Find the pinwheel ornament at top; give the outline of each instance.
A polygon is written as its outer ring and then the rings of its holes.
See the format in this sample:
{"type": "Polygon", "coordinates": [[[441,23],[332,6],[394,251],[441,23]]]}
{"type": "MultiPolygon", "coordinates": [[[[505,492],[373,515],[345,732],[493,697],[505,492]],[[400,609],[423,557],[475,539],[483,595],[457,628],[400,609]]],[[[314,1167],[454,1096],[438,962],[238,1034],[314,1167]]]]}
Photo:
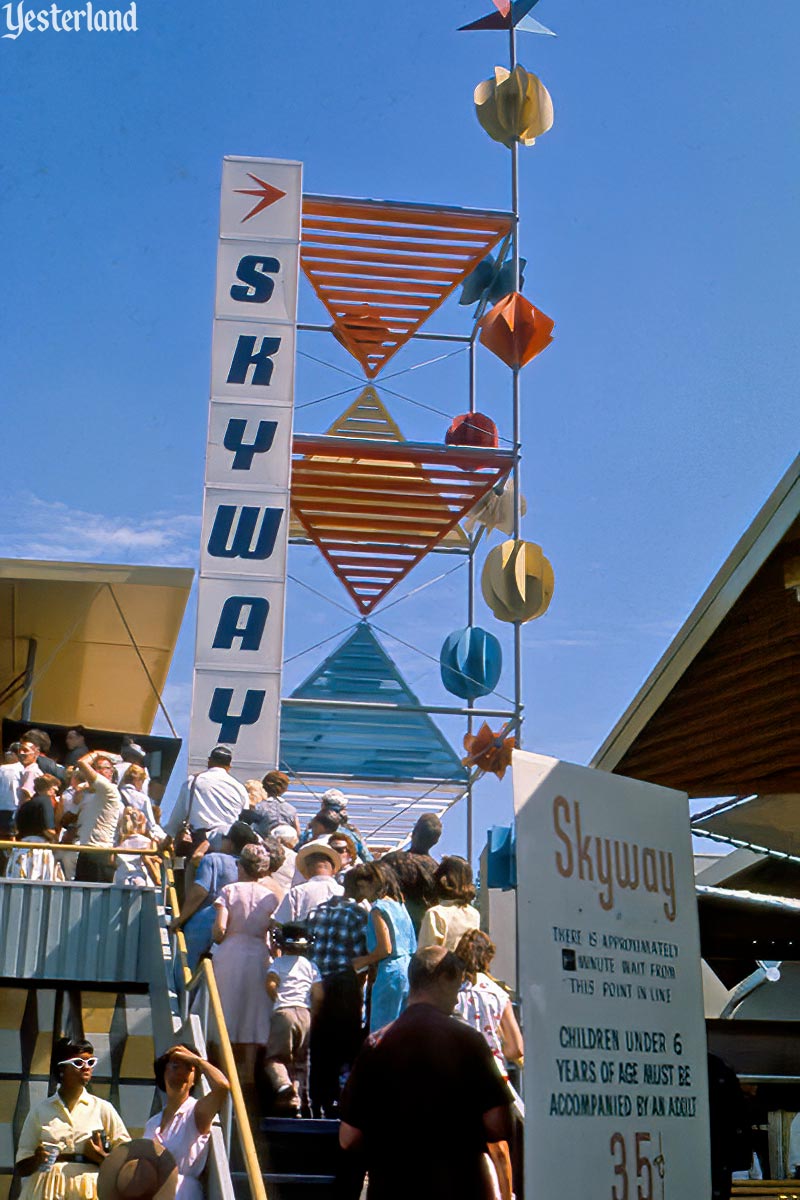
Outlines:
{"type": "Polygon", "coordinates": [[[306,195],[303,200],[302,239],[299,261],[314,291],[332,318],[334,335],[362,366],[367,378],[372,380],[496,245],[510,234],[513,221],[508,213],[448,207],[306,195]]]}
{"type": "Polygon", "coordinates": [[[551,36],[556,36],[554,32],[529,15],[532,8],[537,4],[539,0],[493,0],[497,11],[486,15],[473,22],[461,27],[458,31],[512,29],[551,36]]]}

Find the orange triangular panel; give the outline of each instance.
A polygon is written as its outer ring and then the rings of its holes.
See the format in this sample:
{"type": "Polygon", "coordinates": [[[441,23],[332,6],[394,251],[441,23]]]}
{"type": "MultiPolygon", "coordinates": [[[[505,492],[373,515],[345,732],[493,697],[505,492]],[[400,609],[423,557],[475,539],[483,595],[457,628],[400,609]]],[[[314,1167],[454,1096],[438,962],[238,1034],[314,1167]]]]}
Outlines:
{"type": "MultiPolygon", "coordinates": [[[[327,436],[364,439],[397,443],[406,440],[373,385],[367,385],[356,399],[333,423],[327,431],[327,436]]],[[[456,525],[445,535],[440,544],[450,548],[467,549],[469,539],[460,526],[456,525]]],[[[293,538],[303,538],[307,533],[291,509],[289,536],[293,538]]],[[[425,480],[424,473],[412,464],[408,464],[409,471],[419,471],[421,480],[425,480]]]]}
{"type": "Polygon", "coordinates": [[[293,513],[364,615],[372,611],[418,562],[433,550],[482,497],[508,475],[516,458],[513,451],[405,442],[376,441],[308,434],[294,436],[291,492],[293,513]]]}
{"type": "Polygon", "coordinates": [[[511,231],[512,217],[506,213],[332,197],[304,196],[300,261],[306,276],[333,320],[333,332],[363,368],[367,378],[373,378],[489,252],[511,231]]]}

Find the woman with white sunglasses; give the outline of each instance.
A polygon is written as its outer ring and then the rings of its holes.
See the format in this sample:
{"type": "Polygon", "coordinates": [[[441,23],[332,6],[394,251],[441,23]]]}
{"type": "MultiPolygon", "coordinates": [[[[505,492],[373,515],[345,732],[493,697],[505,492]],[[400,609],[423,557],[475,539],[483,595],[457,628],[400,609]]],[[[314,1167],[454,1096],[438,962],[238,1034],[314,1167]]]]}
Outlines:
{"type": "Polygon", "coordinates": [[[19,1200],[96,1200],[98,1168],[112,1148],[131,1140],[119,1115],[109,1102],[86,1091],[98,1060],[89,1041],[64,1038],[56,1042],[53,1055],[53,1071],[58,1079],[58,1088],[53,1094],[33,1106],[25,1119],[17,1148],[16,1171],[24,1180],[19,1200]]]}

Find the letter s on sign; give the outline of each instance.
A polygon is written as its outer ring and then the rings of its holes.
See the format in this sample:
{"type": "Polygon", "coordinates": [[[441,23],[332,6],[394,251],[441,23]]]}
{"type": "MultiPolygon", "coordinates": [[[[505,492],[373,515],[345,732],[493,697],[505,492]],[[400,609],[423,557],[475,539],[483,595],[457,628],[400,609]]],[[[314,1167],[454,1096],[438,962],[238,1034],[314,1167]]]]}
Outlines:
{"type": "Polygon", "coordinates": [[[240,261],[235,276],[243,282],[231,286],[230,291],[231,298],[237,301],[248,303],[266,303],[272,296],[274,289],[274,280],[268,277],[272,274],[277,275],[280,270],[280,263],[276,258],[256,255],[246,255],[240,261]]]}
{"type": "Polygon", "coordinates": [[[568,801],[562,796],[556,796],[553,802],[553,824],[556,835],[562,842],[567,853],[563,857],[561,851],[557,851],[555,855],[555,862],[558,873],[565,878],[571,877],[573,870],[573,853],[571,840],[569,835],[562,827],[561,823],[562,817],[567,826],[570,822],[568,801]]]}

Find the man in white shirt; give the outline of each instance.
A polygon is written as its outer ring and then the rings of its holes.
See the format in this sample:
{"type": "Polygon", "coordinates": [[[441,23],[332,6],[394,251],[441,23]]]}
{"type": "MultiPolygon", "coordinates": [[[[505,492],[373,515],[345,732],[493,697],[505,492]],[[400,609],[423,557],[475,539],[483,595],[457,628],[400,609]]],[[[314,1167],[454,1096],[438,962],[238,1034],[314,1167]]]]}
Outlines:
{"type": "Polygon", "coordinates": [[[226,746],[217,746],[210,753],[207,762],[207,769],[189,778],[182,786],[171,814],[164,827],[168,836],[174,839],[187,819],[195,848],[199,850],[206,841],[213,851],[220,851],[222,839],[250,802],[245,787],[231,775],[232,753],[226,746]]]}
{"type": "Polygon", "coordinates": [[[43,773],[38,761],[41,752],[39,745],[24,739],[20,743],[18,753],[19,760],[22,765],[23,769],[18,788],[18,803],[22,803],[33,798],[33,783],[35,778],[43,773]]]}
{"type": "MultiPolygon", "coordinates": [[[[80,794],[80,806],[77,824],[79,845],[114,847],[118,822],[123,810],[119,790],[113,781],[114,767],[110,758],[100,750],[81,757],[77,765],[78,772],[89,785],[88,789],[80,794]]],[[[115,868],[110,855],[79,853],[74,880],[80,882],[112,882],[115,868]]]]}
{"type": "Polygon", "coordinates": [[[281,924],[302,922],[318,907],[334,896],[344,895],[344,888],[335,880],[335,875],[341,868],[341,857],[325,842],[312,841],[301,847],[296,858],[296,868],[304,877],[306,881],[290,888],[281,901],[274,914],[275,923],[281,924]]]}
{"type": "Polygon", "coordinates": [[[17,758],[14,762],[7,762],[0,766],[0,838],[7,839],[13,837],[14,824],[18,802],[18,791],[24,768],[17,758]]]}

